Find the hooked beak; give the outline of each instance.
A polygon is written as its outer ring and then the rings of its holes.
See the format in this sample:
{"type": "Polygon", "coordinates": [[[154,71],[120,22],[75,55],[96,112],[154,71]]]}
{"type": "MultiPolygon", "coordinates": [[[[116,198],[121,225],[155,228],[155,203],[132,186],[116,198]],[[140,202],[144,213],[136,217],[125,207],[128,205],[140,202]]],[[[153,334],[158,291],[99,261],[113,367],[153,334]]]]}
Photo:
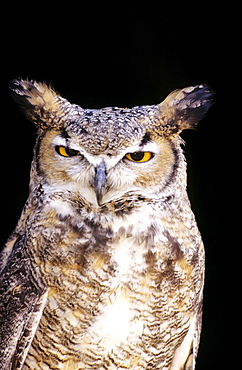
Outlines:
{"type": "Polygon", "coordinates": [[[95,168],[94,187],[98,204],[99,206],[101,202],[106,188],[106,168],[104,162],[102,162],[95,168]]]}

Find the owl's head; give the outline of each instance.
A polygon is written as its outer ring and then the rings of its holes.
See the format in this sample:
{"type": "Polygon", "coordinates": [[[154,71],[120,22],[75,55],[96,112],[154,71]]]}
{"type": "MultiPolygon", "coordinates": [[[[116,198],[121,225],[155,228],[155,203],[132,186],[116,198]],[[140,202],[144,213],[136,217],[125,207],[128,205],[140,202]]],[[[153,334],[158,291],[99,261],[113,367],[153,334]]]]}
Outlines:
{"type": "Polygon", "coordinates": [[[80,198],[96,206],[114,200],[120,200],[124,195],[135,194],[148,198],[159,198],[166,188],[177,186],[186,186],[185,165],[179,134],[182,130],[192,128],[204,115],[210,106],[212,94],[205,85],[194,86],[174,91],[161,104],[149,106],[140,106],[129,109],[125,108],[84,109],[77,105],[70,103],[45,84],[21,79],[10,82],[10,87],[14,98],[21,106],[29,119],[35,122],[38,129],[38,135],[32,169],[32,188],[40,183],[56,191],[68,190],[79,194],[80,198]]]}

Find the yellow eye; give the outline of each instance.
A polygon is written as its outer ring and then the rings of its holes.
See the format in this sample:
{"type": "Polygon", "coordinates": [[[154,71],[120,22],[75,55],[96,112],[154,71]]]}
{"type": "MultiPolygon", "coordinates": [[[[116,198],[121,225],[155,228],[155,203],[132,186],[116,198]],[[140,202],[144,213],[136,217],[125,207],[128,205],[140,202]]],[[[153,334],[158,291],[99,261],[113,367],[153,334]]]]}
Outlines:
{"type": "Polygon", "coordinates": [[[71,149],[67,147],[61,146],[56,146],[55,148],[56,152],[62,156],[67,157],[76,156],[80,154],[80,152],[74,149],[71,149]]]}
{"type": "Polygon", "coordinates": [[[150,160],[153,156],[153,153],[149,152],[136,152],[132,153],[127,153],[125,157],[131,161],[136,162],[146,162],[150,160]]]}

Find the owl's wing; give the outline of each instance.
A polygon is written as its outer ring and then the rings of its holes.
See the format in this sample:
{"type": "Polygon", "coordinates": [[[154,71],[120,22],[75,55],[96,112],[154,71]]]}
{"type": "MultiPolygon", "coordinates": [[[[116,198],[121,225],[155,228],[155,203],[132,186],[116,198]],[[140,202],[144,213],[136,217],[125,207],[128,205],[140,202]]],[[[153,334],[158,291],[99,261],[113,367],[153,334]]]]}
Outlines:
{"type": "Polygon", "coordinates": [[[24,236],[17,239],[9,255],[1,272],[0,279],[0,369],[4,370],[15,369],[21,369],[38,325],[47,297],[47,292],[38,280],[34,277],[30,267],[30,262],[24,252],[25,237],[24,236]]]}

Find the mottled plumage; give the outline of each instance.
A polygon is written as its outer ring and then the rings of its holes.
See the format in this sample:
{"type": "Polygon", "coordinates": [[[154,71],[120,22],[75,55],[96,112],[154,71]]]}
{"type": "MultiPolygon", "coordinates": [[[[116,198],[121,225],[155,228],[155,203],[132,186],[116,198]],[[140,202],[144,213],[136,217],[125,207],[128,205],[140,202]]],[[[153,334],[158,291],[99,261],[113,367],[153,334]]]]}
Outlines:
{"type": "Polygon", "coordinates": [[[200,85],[174,91],[159,105],[125,108],[83,109],[79,106],[70,103],[44,84],[33,81],[15,80],[10,85],[13,97],[20,105],[29,119],[36,123],[38,131],[31,170],[30,193],[18,224],[6,244],[1,256],[0,293],[0,369],[60,369],[65,370],[88,369],[134,369],[165,369],[169,370],[194,369],[201,329],[202,299],[204,275],[204,252],[203,245],[188,198],[186,188],[186,162],[181,148],[182,140],[178,135],[181,131],[192,127],[203,117],[210,105],[212,94],[206,86],[200,85]]]}

